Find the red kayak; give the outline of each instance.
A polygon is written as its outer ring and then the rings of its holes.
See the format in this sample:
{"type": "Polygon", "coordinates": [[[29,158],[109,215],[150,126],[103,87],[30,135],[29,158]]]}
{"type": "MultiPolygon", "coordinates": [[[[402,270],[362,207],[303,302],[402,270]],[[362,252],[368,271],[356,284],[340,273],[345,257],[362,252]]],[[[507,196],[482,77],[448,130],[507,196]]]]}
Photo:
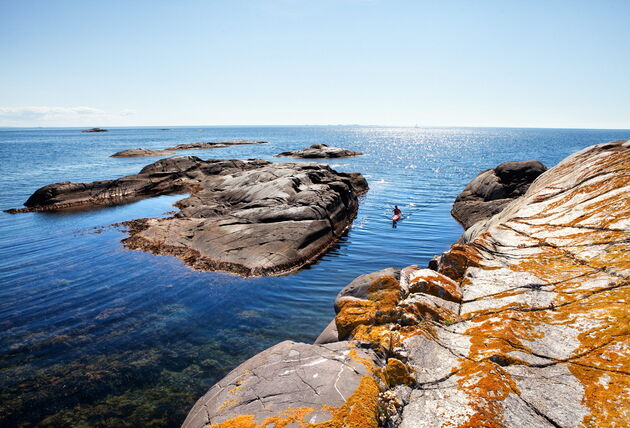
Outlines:
{"type": "Polygon", "coordinates": [[[401,217],[401,215],[397,214],[396,214],[392,216],[392,220],[395,222],[399,221],[401,217]]]}

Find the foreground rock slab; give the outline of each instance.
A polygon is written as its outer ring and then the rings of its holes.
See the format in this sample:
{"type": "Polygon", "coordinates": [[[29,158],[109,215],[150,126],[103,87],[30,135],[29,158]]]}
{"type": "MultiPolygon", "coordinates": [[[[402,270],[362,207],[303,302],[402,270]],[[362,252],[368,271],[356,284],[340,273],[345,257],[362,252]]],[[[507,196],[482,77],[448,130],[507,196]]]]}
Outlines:
{"type": "Polygon", "coordinates": [[[358,156],[362,155],[362,153],[340,148],[327,146],[326,144],[315,144],[307,148],[300,150],[283,152],[274,156],[279,157],[311,158],[334,158],[358,156]]]}
{"type": "Polygon", "coordinates": [[[143,157],[158,156],[169,155],[174,154],[174,152],[162,150],[154,150],[142,148],[137,148],[133,149],[129,149],[117,152],[109,157],[143,157]]]}
{"type": "Polygon", "coordinates": [[[452,215],[466,230],[478,221],[487,219],[500,212],[509,202],[525,193],[532,182],[548,168],[538,161],[503,162],[493,169],[483,171],[473,179],[457,197],[451,211],[452,215]]]}
{"type": "Polygon", "coordinates": [[[137,174],[116,179],[86,183],[62,182],[45,186],[34,193],[24,204],[28,208],[8,210],[13,213],[78,208],[88,208],[115,203],[124,203],[151,196],[176,193],[191,194],[175,204],[181,211],[169,218],[143,219],[128,222],[130,237],[122,241],[128,248],[148,251],[152,253],[177,256],[190,266],[200,270],[222,270],[246,276],[283,274],[294,271],[315,260],[336,242],[351,224],[358,210],[358,196],[368,190],[366,180],[358,173],[339,173],[324,165],[300,163],[272,163],[260,160],[202,160],[193,156],[165,158],[145,167],[137,174]]]}
{"type": "Polygon", "coordinates": [[[183,428],[266,426],[301,426],[326,422],[328,426],[376,427],[379,388],[365,361],[372,361],[373,355],[372,351],[359,349],[346,342],[318,346],[284,341],[262,352],[239,366],[213,387],[196,403],[183,424],[183,428]]]}
{"type": "Polygon", "coordinates": [[[180,150],[203,149],[209,149],[222,148],[239,145],[247,145],[268,144],[267,142],[263,141],[236,140],[234,141],[205,142],[199,142],[187,144],[180,144],[173,147],[166,148],[165,150],[180,150]]]}

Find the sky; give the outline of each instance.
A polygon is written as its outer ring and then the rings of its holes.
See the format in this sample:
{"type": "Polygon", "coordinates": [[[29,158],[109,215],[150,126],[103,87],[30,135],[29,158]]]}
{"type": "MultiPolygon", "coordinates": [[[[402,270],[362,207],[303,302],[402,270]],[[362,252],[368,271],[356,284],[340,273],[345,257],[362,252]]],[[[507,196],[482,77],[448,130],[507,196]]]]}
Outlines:
{"type": "Polygon", "coordinates": [[[473,126],[630,129],[630,0],[567,1],[309,0],[146,0],[0,0],[0,126],[136,126],[305,125],[348,124],[395,126],[473,126]]]}

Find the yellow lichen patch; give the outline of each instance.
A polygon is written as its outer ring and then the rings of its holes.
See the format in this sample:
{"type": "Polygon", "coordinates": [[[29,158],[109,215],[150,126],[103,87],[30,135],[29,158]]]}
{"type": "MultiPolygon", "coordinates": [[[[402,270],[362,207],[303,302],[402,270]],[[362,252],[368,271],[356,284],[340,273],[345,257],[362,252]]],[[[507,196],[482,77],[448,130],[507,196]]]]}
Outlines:
{"type": "Polygon", "coordinates": [[[335,319],[340,340],[355,334],[358,327],[368,325],[381,324],[392,321],[396,319],[396,306],[400,298],[401,289],[398,281],[394,278],[390,276],[384,276],[373,281],[368,290],[368,300],[356,300],[350,299],[341,301],[339,305],[340,309],[335,319]]]}
{"type": "Polygon", "coordinates": [[[375,379],[370,376],[364,376],[361,380],[359,385],[342,406],[338,407],[325,407],[333,417],[328,421],[319,423],[304,425],[308,428],[378,428],[378,404],[379,388],[375,379]]]}
{"type": "Polygon", "coordinates": [[[233,406],[238,403],[237,402],[237,401],[233,399],[232,399],[224,401],[219,407],[218,410],[219,412],[223,410],[233,406]]]}
{"type": "Polygon", "coordinates": [[[419,292],[432,295],[443,299],[459,303],[461,302],[462,296],[457,284],[445,276],[436,274],[434,275],[424,275],[415,277],[410,281],[409,288],[410,293],[415,293],[419,292]]]}
{"type": "Polygon", "coordinates": [[[257,424],[254,415],[240,415],[220,423],[210,425],[211,428],[282,428],[290,424],[295,423],[299,424],[299,426],[306,426],[304,420],[307,415],[313,412],[314,409],[309,407],[302,407],[304,408],[290,409],[286,410],[282,416],[275,416],[266,418],[261,424],[257,424]]]}
{"type": "Polygon", "coordinates": [[[242,387],[242,385],[237,385],[235,386],[229,390],[229,393],[233,394],[240,390],[242,387]]]}
{"type": "Polygon", "coordinates": [[[415,380],[411,373],[412,369],[406,364],[395,358],[389,358],[386,365],[383,370],[384,379],[390,388],[402,384],[412,386],[415,384],[415,380]]]}

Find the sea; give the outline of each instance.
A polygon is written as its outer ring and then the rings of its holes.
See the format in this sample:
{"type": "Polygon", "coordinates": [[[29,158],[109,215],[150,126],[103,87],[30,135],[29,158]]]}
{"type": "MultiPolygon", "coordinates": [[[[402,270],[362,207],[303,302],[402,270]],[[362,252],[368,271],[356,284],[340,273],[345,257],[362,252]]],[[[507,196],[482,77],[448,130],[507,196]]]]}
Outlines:
{"type": "Polygon", "coordinates": [[[60,181],[89,182],[134,174],[159,158],[110,158],[115,151],[133,148],[161,149],[181,143],[247,139],[270,143],[178,152],[206,159],[263,159],[275,162],[296,161],[272,155],[321,143],[362,152],[364,156],[319,161],[339,171],[363,173],[371,190],[360,198],[360,209],[348,233],[316,262],[298,272],[280,277],[243,278],[226,273],[193,271],[177,258],[124,249],[120,241],[126,236],[121,221],[171,215],[181,195],[155,197],[128,204],[84,210],[14,214],[0,212],[0,427],[179,427],[193,403],[233,368],[267,347],[286,340],[312,343],[334,316],[333,303],[336,294],[357,276],[389,267],[426,266],[432,257],[448,249],[464,231],[449,213],[455,196],[481,171],[505,161],[538,159],[550,168],[570,154],[593,144],[630,138],[630,130],[470,128],[397,128],[344,126],[242,127],[112,128],[106,133],[81,133],[81,128],[0,128],[0,210],[20,207],[37,188],[60,181]],[[396,229],[392,228],[391,211],[398,204],[405,216],[396,229]]]}

